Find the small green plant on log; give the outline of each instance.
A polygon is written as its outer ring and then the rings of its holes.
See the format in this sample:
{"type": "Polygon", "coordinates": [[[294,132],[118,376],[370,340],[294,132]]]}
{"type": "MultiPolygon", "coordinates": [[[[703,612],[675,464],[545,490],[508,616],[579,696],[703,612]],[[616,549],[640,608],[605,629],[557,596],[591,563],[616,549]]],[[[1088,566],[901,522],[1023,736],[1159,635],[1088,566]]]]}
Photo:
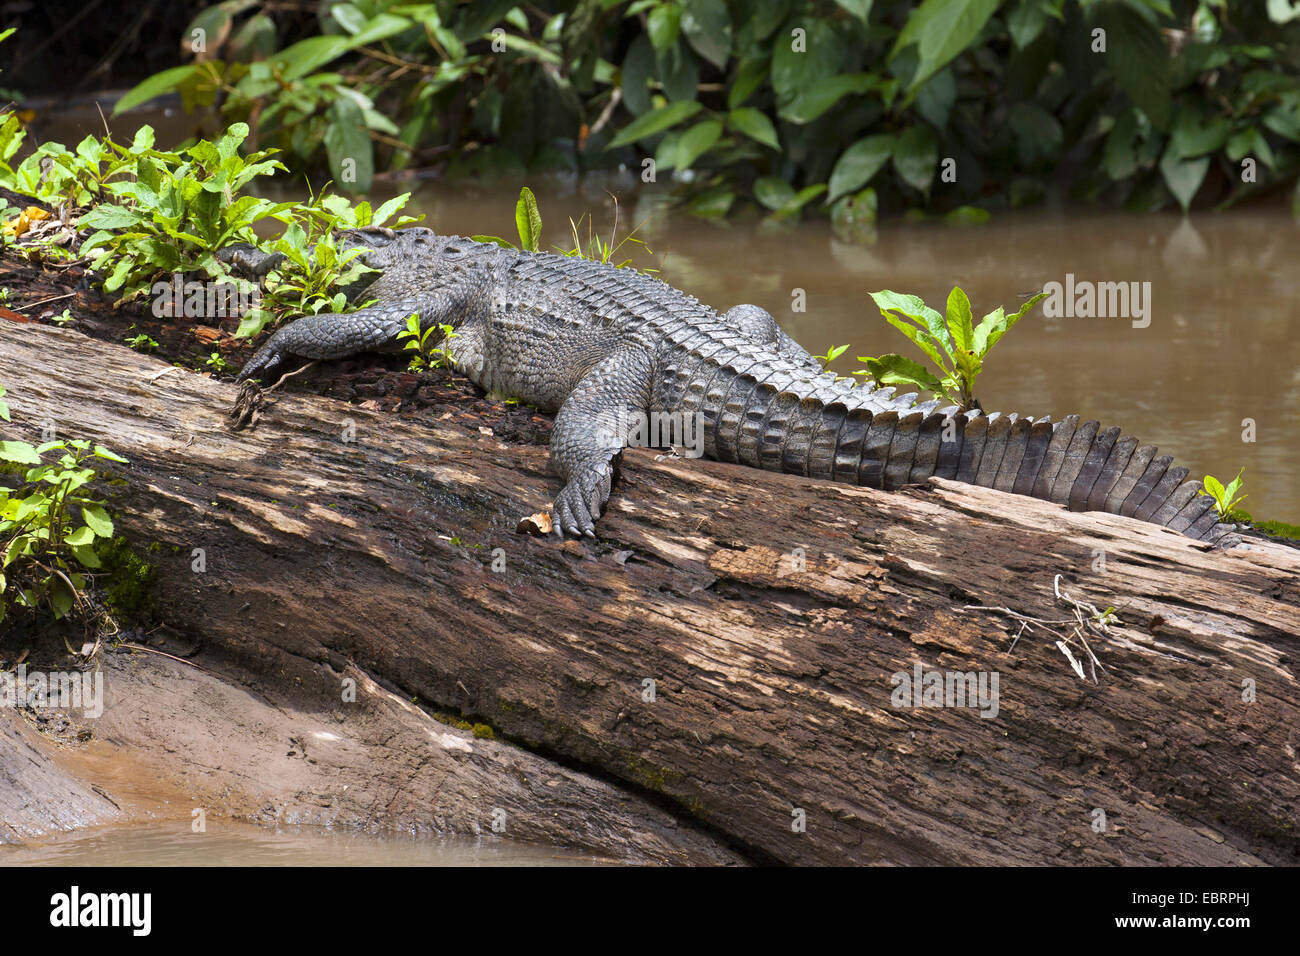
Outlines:
{"type": "MultiPolygon", "coordinates": [[[[15,484],[0,484],[0,623],[14,616],[16,611],[34,612],[45,607],[57,620],[86,605],[87,573],[102,568],[100,550],[114,535],[114,526],[102,500],[93,494],[90,485],[104,476],[96,466],[98,460],[125,464],[125,460],[102,446],[83,440],[57,440],[34,446],[26,442],[0,441],[0,476],[17,476],[15,484]]],[[[0,401],[0,417],[9,420],[8,407],[0,401]]]]}
{"type": "Polygon", "coordinates": [[[873,357],[858,357],[867,367],[854,374],[871,375],[879,384],[926,389],[965,410],[978,407],[974,389],[986,357],[996,343],[1028,313],[1047,293],[1040,293],[1027,300],[1015,314],[1007,315],[1002,307],[984,316],[978,324],[974,323],[969,299],[962,289],[954,287],[948,298],[945,316],[930,308],[919,297],[887,291],[871,293],[884,318],[919,348],[938,368],[937,375],[922,365],[902,355],[894,353],[873,357]]]}

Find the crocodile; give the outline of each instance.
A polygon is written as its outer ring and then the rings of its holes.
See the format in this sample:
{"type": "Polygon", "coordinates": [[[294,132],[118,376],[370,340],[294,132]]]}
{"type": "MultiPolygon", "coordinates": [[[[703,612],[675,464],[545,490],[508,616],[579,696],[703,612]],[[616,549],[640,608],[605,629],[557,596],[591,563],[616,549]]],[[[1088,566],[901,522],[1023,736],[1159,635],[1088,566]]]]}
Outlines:
{"type": "MultiPolygon", "coordinates": [[[[594,536],[634,416],[678,415],[701,426],[703,453],[713,459],[789,474],[891,490],[938,476],[1051,501],[1075,511],[1106,511],[1165,526],[1194,539],[1217,543],[1234,528],[1219,521],[1213,499],[1157,448],[1073,414],[1058,421],[968,409],[837,378],[785,333],[767,311],[748,303],[720,313],[651,275],[587,259],[523,251],[415,227],[396,230],[369,228],[340,233],[344,246],[364,249],[359,258],[375,272],[347,291],[375,302],[353,312],[304,316],[275,331],[239,372],[239,382],[262,377],[292,356],[325,361],[393,345],[413,314],[424,327],[451,326],[453,367],[487,392],[508,395],[555,415],[550,460],[563,483],[552,509],[556,534],[594,536]]],[[[221,252],[235,272],[261,279],[282,260],[242,243],[221,252]]]]}

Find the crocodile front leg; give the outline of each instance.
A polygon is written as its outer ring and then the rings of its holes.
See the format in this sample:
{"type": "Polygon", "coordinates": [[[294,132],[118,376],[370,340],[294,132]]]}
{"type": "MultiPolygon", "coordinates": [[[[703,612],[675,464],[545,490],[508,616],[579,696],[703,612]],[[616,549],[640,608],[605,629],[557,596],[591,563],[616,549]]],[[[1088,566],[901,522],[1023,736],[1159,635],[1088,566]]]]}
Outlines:
{"type": "Polygon", "coordinates": [[[424,329],[433,324],[451,324],[466,312],[468,296],[459,290],[432,292],[419,299],[389,301],[384,304],[348,313],[326,313],[300,318],[275,332],[240,371],[236,381],[241,382],[274,369],[290,355],[313,359],[336,359],[379,348],[396,341],[411,315],[418,314],[424,329]]]}
{"type": "Polygon", "coordinates": [[[594,525],[609,497],[615,459],[626,444],[626,430],[631,416],[644,414],[649,406],[654,363],[650,354],[641,347],[626,347],[615,352],[596,365],[578,383],[558,410],[551,441],[551,459],[565,484],[555,501],[553,511],[556,531],[562,535],[583,535],[594,538],[594,525]]]}

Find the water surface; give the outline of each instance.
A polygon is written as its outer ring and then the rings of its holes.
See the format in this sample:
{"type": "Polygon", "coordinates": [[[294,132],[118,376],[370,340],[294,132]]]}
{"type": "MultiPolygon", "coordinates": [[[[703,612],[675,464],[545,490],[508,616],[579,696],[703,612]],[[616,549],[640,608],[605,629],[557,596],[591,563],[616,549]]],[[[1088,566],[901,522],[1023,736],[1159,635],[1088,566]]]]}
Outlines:
{"type": "Polygon", "coordinates": [[[0,866],[344,866],[562,866],[607,864],[613,861],[580,851],[509,842],[495,837],[446,837],[391,834],[379,835],[306,826],[267,828],[237,823],[208,824],[206,833],[194,834],[186,822],[102,827],[53,836],[26,844],[0,846],[0,866]]]}

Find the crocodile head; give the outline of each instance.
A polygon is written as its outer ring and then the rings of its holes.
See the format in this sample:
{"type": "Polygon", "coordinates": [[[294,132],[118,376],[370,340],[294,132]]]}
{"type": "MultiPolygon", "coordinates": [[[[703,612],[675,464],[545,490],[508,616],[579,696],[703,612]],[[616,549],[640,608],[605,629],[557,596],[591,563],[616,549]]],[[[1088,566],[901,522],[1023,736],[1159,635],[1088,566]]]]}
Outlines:
{"type": "Polygon", "coordinates": [[[349,245],[365,246],[366,250],[361,257],[366,266],[383,271],[395,268],[417,268],[428,271],[440,262],[456,263],[484,248],[482,244],[457,236],[440,235],[428,227],[410,227],[397,230],[375,227],[346,231],[343,236],[349,245]]]}

